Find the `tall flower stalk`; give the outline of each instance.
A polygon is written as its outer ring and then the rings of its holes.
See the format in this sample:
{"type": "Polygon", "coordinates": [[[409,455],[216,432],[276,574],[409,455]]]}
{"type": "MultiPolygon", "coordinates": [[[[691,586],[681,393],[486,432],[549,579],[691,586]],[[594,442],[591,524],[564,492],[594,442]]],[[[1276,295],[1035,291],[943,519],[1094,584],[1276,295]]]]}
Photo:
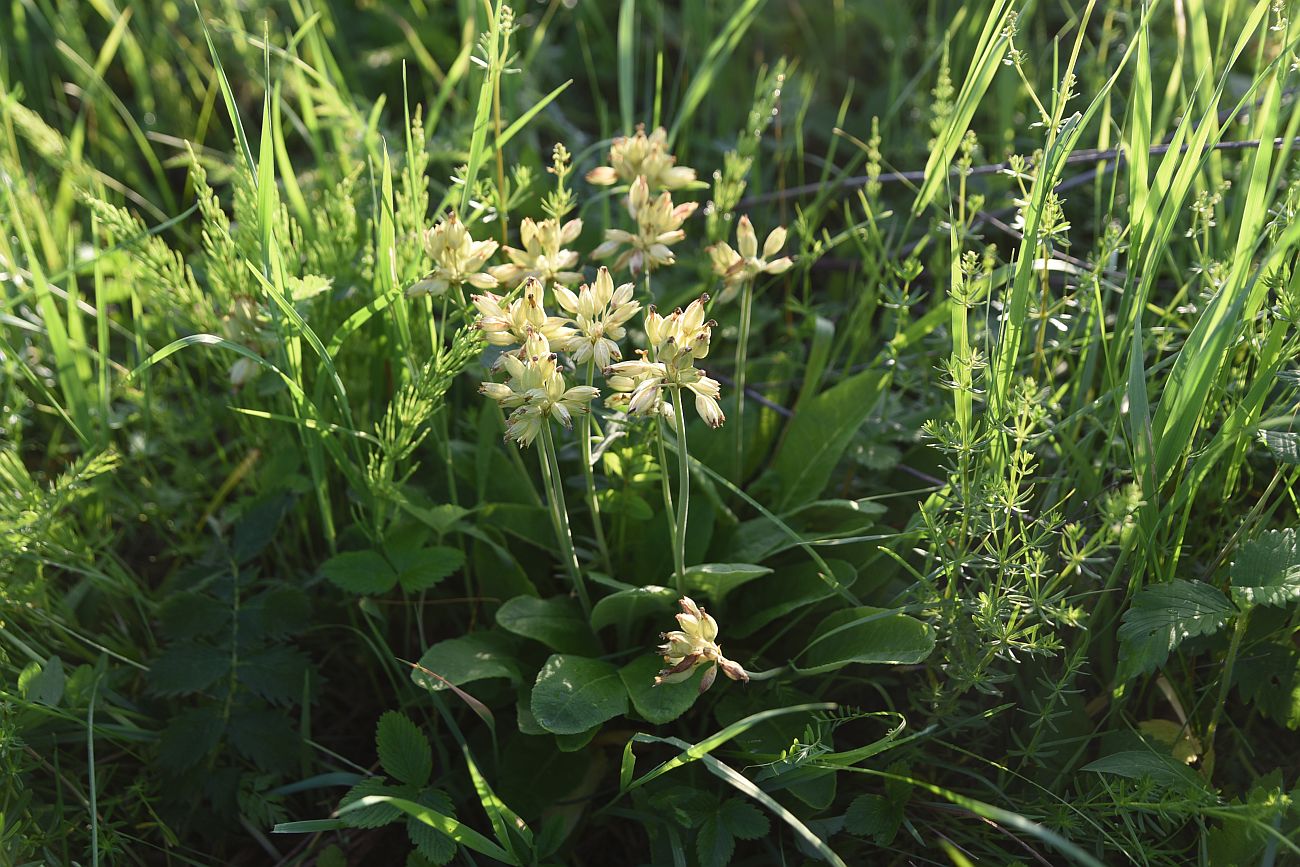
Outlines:
{"type": "Polygon", "coordinates": [[[740,320],[734,372],[737,401],[735,419],[735,451],[736,483],[742,483],[744,474],[744,415],[748,346],[751,328],[754,283],[759,274],[779,275],[792,267],[793,261],[789,256],[774,258],[786,244],[787,230],[783,227],[774,228],[766,238],[760,255],[756,233],[748,216],[741,216],[737,228],[737,251],[724,241],[709,248],[709,252],[715,273],[724,280],[724,290],[718,301],[724,304],[739,292],[741,300],[740,320]]]}
{"type": "MultiPolygon", "coordinates": [[[[609,269],[601,267],[593,284],[581,286],[577,294],[558,283],[554,288],[558,305],[573,316],[574,333],[563,346],[576,365],[586,364],[586,384],[591,387],[597,367],[602,370],[622,357],[618,343],[626,334],[625,324],[640,310],[640,304],[633,299],[633,284],[627,283],[615,288],[609,269]]],[[[578,428],[587,498],[598,548],[607,567],[612,567],[604,534],[592,463],[591,444],[592,418],[586,413],[579,421],[578,428]]]]}
{"type": "MultiPolygon", "coordinates": [[[[522,448],[540,440],[539,459],[546,490],[546,499],[557,541],[574,589],[585,613],[590,614],[591,604],[573,543],[551,424],[552,418],[571,428],[573,415],[585,416],[599,391],[590,385],[567,387],[559,368],[557,355],[551,352],[548,339],[543,332],[527,324],[523,348],[516,352],[506,352],[501,357],[501,365],[510,376],[506,382],[484,381],[479,391],[505,409],[512,410],[507,422],[506,439],[517,443],[522,448]]],[[[544,312],[536,311],[531,316],[544,319],[544,312]]]]}
{"type": "MultiPolygon", "coordinates": [[[[720,384],[695,367],[695,362],[707,356],[714,322],[704,320],[708,296],[702,296],[683,310],[679,308],[667,317],[660,315],[652,306],[645,319],[645,330],[650,346],[650,352],[639,352],[640,358],[611,365],[606,371],[610,388],[625,394],[628,411],[633,414],[658,416],[661,435],[660,467],[667,469],[662,447],[662,423],[664,414],[672,417],[677,437],[679,480],[674,521],[671,528],[677,586],[685,585],[685,545],[689,511],[689,457],[686,440],[684,396],[688,391],[694,395],[696,412],[714,429],[726,421],[719,404],[720,384]],[[665,389],[671,392],[672,404],[664,400],[665,389]]],[[[670,514],[674,512],[671,497],[665,489],[665,504],[670,514]]]]}

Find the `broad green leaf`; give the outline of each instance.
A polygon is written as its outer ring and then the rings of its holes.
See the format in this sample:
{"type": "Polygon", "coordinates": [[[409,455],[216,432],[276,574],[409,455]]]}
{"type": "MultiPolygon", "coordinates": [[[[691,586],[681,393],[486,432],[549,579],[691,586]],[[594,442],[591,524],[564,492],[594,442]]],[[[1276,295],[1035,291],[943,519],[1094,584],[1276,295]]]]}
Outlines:
{"type": "Polygon", "coordinates": [[[682,715],[693,705],[699,694],[699,684],[703,674],[703,667],[685,681],[654,686],[654,678],[663,665],[661,658],[644,654],[619,670],[619,675],[637,713],[651,723],[660,724],[668,723],[682,715]]]}
{"type": "Polygon", "coordinates": [[[229,673],[230,651],[195,643],[182,643],[170,647],[151,665],[148,679],[150,687],[157,694],[170,696],[191,694],[201,692],[229,673]]]}
{"type": "Polygon", "coordinates": [[[611,625],[619,625],[627,629],[637,621],[650,616],[667,615],[677,598],[676,592],[670,588],[654,585],[621,590],[597,601],[593,608],[591,616],[592,628],[597,631],[611,625]]]}
{"type": "Polygon", "coordinates": [[[406,592],[411,593],[432,588],[464,565],[464,555],[460,550],[446,546],[431,546],[420,549],[412,554],[407,562],[399,563],[398,582],[406,592]]]}
{"type": "Polygon", "coordinates": [[[585,731],[572,734],[555,734],[555,740],[556,746],[561,752],[570,753],[579,751],[586,747],[600,730],[600,726],[596,725],[585,731]]]}
{"type": "Polygon", "coordinates": [[[719,818],[732,835],[739,839],[748,840],[758,839],[767,835],[770,829],[770,823],[766,815],[746,801],[733,798],[723,802],[719,809],[719,818]]]}
{"type": "Polygon", "coordinates": [[[531,596],[518,596],[505,602],[495,615],[499,626],[511,633],[536,640],[561,653],[591,654],[597,652],[596,643],[577,604],[567,596],[542,599],[531,596]]]}
{"type": "Polygon", "coordinates": [[[1130,779],[1149,779],[1160,787],[1185,793],[1205,791],[1204,784],[1195,772],[1172,756],[1145,750],[1126,750],[1103,757],[1084,766],[1081,770],[1115,775],[1130,779]]]}
{"type": "Polygon", "coordinates": [[[700,592],[714,602],[720,601],[732,590],[754,579],[773,572],[771,568],[745,563],[711,563],[687,567],[685,578],[686,586],[700,592]]]}
{"type": "Polygon", "coordinates": [[[1300,434],[1288,431],[1265,430],[1259,432],[1260,440],[1266,447],[1276,460],[1293,465],[1300,464],[1300,434]]]}
{"type": "Polygon", "coordinates": [[[805,651],[799,671],[805,675],[835,670],[852,663],[916,664],[925,659],[934,648],[934,636],[929,626],[914,618],[891,610],[864,606],[837,611],[825,618],[815,631],[805,651]]]}
{"type": "Polygon", "coordinates": [[[1294,528],[1266,532],[1259,537],[1243,544],[1230,568],[1231,592],[1234,600],[1244,607],[1252,604],[1282,606],[1300,599],[1300,548],[1294,528]]]}
{"type": "Polygon", "coordinates": [[[901,822],[902,816],[901,811],[886,797],[873,794],[864,794],[854,799],[849,805],[844,818],[846,831],[857,836],[869,837],[878,843],[887,845],[893,838],[901,822]]]}
{"type": "MultiPolygon", "coordinates": [[[[773,575],[766,576],[747,587],[744,593],[730,603],[728,609],[727,635],[741,637],[752,634],[762,627],[789,613],[836,595],[834,588],[820,576],[818,564],[806,562],[783,568],[773,575]]],[[[852,565],[842,560],[833,559],[826,561],[840,585],[847,589],[857,581],[857,573],[852,565]]]]}
{"type": "Polygon", "coordinates": [[[735,846],[734,837],[716,815],[705,820],[697,833],[696,841],[700,867],[726,867],[731,861],[735,846]]]}
{"type": "Polygon", "coordinates": [[[412,680],[418,685],[433,691],[441,691],[449,688],[448,684],[460,686],[474,681],[491,678],[506,678],[516,684],[521,678],[517,665],[511,639],[504,634],[489,630],[439,642],[431,647],[424,653],[412,675],[412,680]]]}
{"type": "Polygon", "coordinates": [[[409,718],[397,711],[388,711],[381,716],[377,727],[376,742],[379,759],[384,771],[390,776],[404,783],[418,787],[424,786],[428,781],[432,771],[432,758],[431,747],[427,739],[409,718]]]}
{"type": "Polygon", "coordinates": [[[531,705],[534,716],[542,727],[555,734],[578,734],[626,712],[628,696],[616,669],[607,662],[574,655],[555,654],[549,658],[538,675],[532,692],[531,705]]]}
{"type": "Polygon", "coordinates": [[[1135,595],[1118,631],[1120,641],[1118,677],[1127,680],[1152,671],[1164,664],[1170,654],[1185,638],[1216,632],[1237,610],[1224,594],[1210,585],[1194,581],[1177,580],[1145,587],[1135,595]]]}
{"type": "Polygon", "coordinates": [[[882,395],[890,373],[884,369],[870,369],[853,375],[801,405],[790,423],[784,443],[772,466],[780,482],[781,495],[778,501],[778,511],[786,510],[815,498],[823,490],[857,430],[867,419],[882,395]]]}
{"type": "Polygon", "coordinates": [[[361,595],[378,595],[389,591],[397,584],[398,576],[390,564],[377,551],[366,550],[339,553],[320,566],[321,574],[340,588],[361,595]]]}
{"type": "Polygon", "coordinates": [[[53,655],[40,665],[39,670],[23,682],[25,696],[33,702],[53,707],[59,704],[65,691],[66,677],[62,660],[57,655],[53,655]]]}
{"type": "Polygon", "coordinates": [[[1269,642],[1251,648],[1241,656],[1233,672],[1234,680],[1241,697],[1262,714],[1293,731],[1300,729],[1300,651],[1289,643],[1283,644],[1269,642]]]}

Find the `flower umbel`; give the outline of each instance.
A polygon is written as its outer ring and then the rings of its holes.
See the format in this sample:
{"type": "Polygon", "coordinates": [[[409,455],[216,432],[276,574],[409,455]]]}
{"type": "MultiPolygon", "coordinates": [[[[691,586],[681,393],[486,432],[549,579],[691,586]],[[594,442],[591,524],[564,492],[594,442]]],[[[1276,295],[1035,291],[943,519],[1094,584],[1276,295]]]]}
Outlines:
{"type": "MultiPolygon", "coordinates": [[[[665,318],[652,307],[645,317],[645,330],[653,351],[653,356],[641,350],[639,359],[615,363],[604,370],[612,389],[629,394],[626,405],[627,411],[635,415],[671,414],[661,398],[664,387],[689,389],[694,395],[696,411],[706,423],[715,428],[724,424],[725,417],[719,404],[721,384],[694,367],[695,360],[707,356],[714,322],[704,320],[704,308],[709,296],[701,296],[684,310],[678,309],[665,318]]],[[[620,405],[623,401],[612,395],[607,404],[620,405]]]]}
{"type": "Polygon", "coordinates": [[[434,226],[428,229],[424,236],[424,248],[434,264],[433,270],[407,290],[407,296],[430,295],[437,297],[442,296],[452,287],[458,288],[467,283],[478,289],[490,289],[498,286],[498,280],[484,270],[485,263],[498,250],[498,243],[492,240],[474,241],[468,230],[453,211],[449,213],[434,226]]]}
{"type": "Polygon", "coordinates": [[[741,216],[737,229],[737,241],[738,251],[724,241],[708,248],[715,273],[722,277],[726,288],[719,301],[724,302],[733,297],[741,284],[764,273],[774,275],[783,273],[793,265],[793,261],[788,255],[773,259],[786,243],[787,234],[785,227],[777,227],[770,232],[765,241],[760,256],[756,234],[748,216],[741,216]]]}
{"type": "Polygon", "coordinates": [[[696,668],[709,666],[700,683],[701,694],[711,687],[719,669],[732,680],[748,683],[749,675],[740,664],[723,657],[721,646],[717,643],[718,627],[715,619],[688,597],[682,597],[679,601],[682,611],[675,616],[681,629],[660,634],[665,643],[658,649],[668,667],[660,671],[655,679],[655,684],[680,682],[690,678],[696,668]]]}
{"type": "Polygon", "coordinates": [[[634,284],[626,283],[615,288],[608,269],[601,266],[594,284],[581,286],[577,294],[559,284],[554,287],[558,305],[574,316],[577,333],[562,348],[571,354],[575,365],[592,360],[600,370],[623,357],[617,343],[626,335],[625,323],[640,310],[640,303],[633,299],[634,284]]]}
{"type": "Polygon", "coordinates": [[[647,137],[644,124],[639,124],[634,137],[621,136],[614,139],[609,154],[610,165],[597,167],[587,174],[586,180],[593,185],[608,186],[620,182],[631,183],[636,177],[644,177],[650,189],[676,190],[696,180],[696,170],[682,166],[675,166],[676,158],[666,150],[667,134],[663,127],[658,127],[647,137]]]}
{"type": "Polygon", "coordinates": [[[575,333],[563,317],[548,316],[543,305],[543,287],[537,278],[529,277],[523,287],[522,296],[510,302],[490,292],[470,297],[480,316],[475,325],[485,333],[488,343],[499,347],[525,343],[530,329],[559,346],[565,346],[575,333]]]}
{"type": "Polygon", "coordinates": [[[698,207],[698,203],[688,202],[674,206],[670,192],[664,191],[656,198],[651,198],[646,178],[639,176],[633,182],[627,198],[627,207],[637,226],[636,233],[618,229],[607,229],[605,235],[606,240],[591,253],[593,259],[603,259],[620,253],[614,264],[614,270],[630,269],[633,275],[673,264],[676,258],[669,246],[685,238],[681,225],[698,207]]]}
{"type": "Polygon", "coordinates": [[[510,377],[506,384],[487,380],[480,385],[480,392],[499,403],[503,408],[513,410],[507,421],[506,440],[517,442],[521,448],[530,445],[541,432],[542,426],[553,417],[566,427],[571,427],[573,413],[589,412],[591,400],[599,394],[598,390],[589,386],[575,386],[568,389],[557,363],[557,356],[551,352],[548,340],[543,334],[530,328],[523,349],[502,355],[503,365],[510,377]]]}
{"type": "Polygon", "coordinates": [[[583,278],[581,272],[570,270],[578,264],[578,252],[562,248],[564,244],[572,243],[582,232],[582,220],[574,219],[562,224],[558,219],[547,219],[540,222],[525,217],[520,224],[520,233],[523,249],[504,247],[503,251],[511,261],[490,269],[492,275],[506,285],[515,286],[529,278],[535,278],[545,283],[575,284],[583,278]]]}

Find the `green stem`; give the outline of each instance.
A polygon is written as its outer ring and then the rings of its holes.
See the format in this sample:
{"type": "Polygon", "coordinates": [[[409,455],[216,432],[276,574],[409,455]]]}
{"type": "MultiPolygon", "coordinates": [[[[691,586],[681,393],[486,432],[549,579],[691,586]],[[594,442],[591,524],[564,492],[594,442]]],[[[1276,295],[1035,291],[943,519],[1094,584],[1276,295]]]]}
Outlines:
{"type": "Polygon", "coordinates": [[[736,484],[742,484],[744,480],[744,421],[747,351],[751,327],[753,291],[753,280],[745,280],[741,290],[740,327],[736,352],[734,375],[737,400],[735,417],[733,423],[735,434],[735,444],[736,484]]]}
{"type": "Polygon", "coordinates": [[[689,505],[689,460],[687,447],[685,414],[680,385],[673,390],[677,443],[677,454],[679,469],[679,487],[674,542],[677,588],[680,593],[685,593],[685,547],[689,505]]]}
{"type": "Polygon", "coordinates": [[[1204,744],[1204,760],[1201,767],[1206,780],[1212,779],[1215,761],[1215,747],[1214,740],[1221,717],[1226,704],[1227,696],[1232,682],[1233,670],[1247,626],[1250,612],[1247,608],[1237,619],[1221,674],[1219,695],[1205,733],[1204,744]]]}
{"type": "Polygon", "coordinates": [[[555,446],[549,420],[544,420],[542,424],[540,457],[547,490],[547,498],[556,535],[575,590],[585,614],[589,617],[591,613],[591,603],[582,576],[573,542],[567,514],[558,463],[555,453],[555,446]]]}
{"type": "MultiPolygon", "coordinates": [[[[589,411],[579,418],[578,433],[581,446],[581,454],[588,507],[601,560],[607,571],[613,572],[613,566],[606,541],[595,484],[592,456],[591,439],[592,418],[589,411]]],[[[586,385],[591,386],[594,380],[595,362],[593,358],[588,364],[586,375],[586,385]]]]}
{"type": "MultiPolygon", "coordinates": [[[[665,515],[674,515],[675,511],[670,482],[668,476],[665,442],[665,433],[662,415],[656,415],[656,442],[657,446],[661,487],[665,511],[665,515]]],[[[675,552],[677,548],[677,530],[675,521],[669,521],[670,544],[675,552]]]]}

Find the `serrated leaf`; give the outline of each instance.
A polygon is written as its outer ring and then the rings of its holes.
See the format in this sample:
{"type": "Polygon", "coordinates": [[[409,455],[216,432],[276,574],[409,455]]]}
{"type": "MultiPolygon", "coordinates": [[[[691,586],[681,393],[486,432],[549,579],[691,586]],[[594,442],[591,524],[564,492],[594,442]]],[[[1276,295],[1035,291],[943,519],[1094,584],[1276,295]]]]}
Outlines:
{"type": "Polygon", "coordinates": [[[377,595],[390,591],[397,583],[398,575],[380,553],[369,550],[340,553],[327,560],[320,568],[321,574],[340,588],[361,595],[377,595]]]}
{"type": "Polygon", "coordinates": [[[1216,632],[1237,610],[1222,592],[1203,582],[1176,580],[1170,582],[1148,586],[1135,595],[1118,631],[1120,642],[1118,675],[1122,681],[1153,671],[1165,663],[1170,653],[1187,638],[1216,632]]]}
{"type": "Polygon", "coordinates": [[[1171,756],[1146,750],[1125,750],[1099,759],[1084,766],[1081,770],[1102,773],[1107,773],[1130,779],[1149,779],[1158,786],[1185,793],[1205,791],[1201,778],[1192,770],[1171,756]]]}
{"type": "MultiPolygon", "coordinates": [[[[418,853],[429,863],[440,867],[451,862],[456,855],[457,846],[456,842],[439,830],[410,816],[407,822],[408,836],[418,853]]],[[[449,805],[445,812],[450,812],[449,805]]]]}
{"type": "Polygon", "coordinates": [[[400,712],[388,711],[381,716],[376,729],[376,747],[381,766],[388,775],[404,783],[421,788],[428,782],[432,769],[432,754],[429,742],[413,721],[400,712]]]}
{"type": "Polygon", "coordinates": [[[851,663],[914,664],[923,661],[934,648],[934,635],[929,626],[910,616],[885,609],[863,606],[836,611],[824,619],[814,632],[799,666],[799,673],[806,675],[835,670],[851,663]]]}
{"type": "Polygon", "coordinates": [[[1245,605],[1255,604],[1277,606],[1286,605],[1300,598],[1300,549],[1295,529],[1269,531],[1254,539],[1243,544],[1230,568],[1231,590],[1233,598],[1239,603],[1245,605]]]}
{"type": "Polygon", "coordinates": [[[725,867],[730,863],[734,848],[734,838],[716,816],[708,818],[701,826],[696,839],[700,867],[725,867]]]}
{"type": "Polygon", "coordinates": [[[160,695],[171,696],[191,694],[205,690],[229,671],[229,651],[205,645],[186,643],[170,647],[150,665],[149,679],[150,689],[160,695]]]}
{"type": "Polygon", "coordinates": [[[753,805],[745,801],[733,798],[722,804],[719,810],[719,819],[731,834],[738,839],[747,840],[758,839],[768,834],[771,826],[768,817],[753,805]]]}
{"type": "Polygon", "coordinates": [[[573,655],[555,654],[549,658],[539,673],[532,692],[531,705],[534,716],[542,727],[555,734],[575,734],[583,732],[625,712],[627,708],[628,696],[616,669],[607,662],[573,655]]]}
{"type": "Polygon", "coordinates": [[[1276,460],[1284,463],[1293,465],[1300,464],[1300,434],[1288,431],[1259,430],[1260,440],[1276,460]]]}
{"type": "Polygon", "coordinates": [[[704,671],[703,666],[685,681],[654,686],[654,678],[663,665],[662,658],[644,654],[619,670],[619,675],[637,713],[649,722],[657,725],[670,722],[688,711],[699,696],[699,683],[704,671]]]}
{"type": "Polygon", "coordinates": [[[772,573],[772,568],[746,563],[707,563],[686,568],[685,581],[687,587],[700,593],[715,602],[722,600],[728,593],[754,579],[772,573]]]}
{"type": "Polygon", "coordinates": [[[269,702],[276,704],[293,704],[301,698],[305,678],[310,662],[306,655],[294,648],[280,645],[249,653],[238,660],[237,679],[242,686],[269,702]]]}
{"type": "Polygon", "coordinates": [[[178,774],[196,765],[215,749],[224,730],[224,722],[219,707],[186,708],[173,716],[160,736],[158,755],[158,762],[164,770],[171,774],[178,774]]]}
{"type": "Polygon", "coordinates": [[[241,638],[277,638],[302,632],[310,623],[310,601],[302,588],[286,585],[272,587],[248,600],[240,609],[240,622],[241,638]]]}
{"type": "Polygon", "coordinates": [[[1253,647],[1242,655],[1234,669],[1234,680],[1243,699],[1255,706],[1262,714],[1294,731],[1300,728],[1300,651],[1289,645],[1270,642],[1253,647]]]}
{"type": "Polygon", "coordinates": [[[668,612],[677,598],[676,592],[670,588],[654,585],[648,585],[619,591],[602,598],[594,605],[591,616],[592,628],[597,631],[611,625],[619,625],[628,630],[638,620],[668,612]]]}
{"type": "Polygon", "coordinates": [[[464,565],[464,555],[460,550],[445,546],[432,546],[419,549],[410,556],[399,563],[398,582],[406,592],[411,593],[432,588],[464,565]]]}
{"type": "Polygon", "coordinates": [[[257,767],[265,771],[285,772],[299,764],[302,742],[283,712],[266,708],[252,708],[238,711],[232,715],[228,728],[229,741],[236,751],[247,758],[257,767]]]}
{"type": "Polygon", "coordinates": [[[897,808],[885,797],[872,794],[865,794],[854,799],[849,805],[844,818],[844,830],[854,835],[872,838],[875,842],[885,844],[892,840],[901,821],[901,816],[897,808]]]}
{"type": "Polygon", "coordinates": [[[413,682],[434,692],[449,689],[448,683],[458,686],[478,680],[501,677],[517,684],[521,677],[514,655],[514,649],[508,636],[500,632],[485,630],[435,644],[424,653],[412,675],[413,682]],[[435,677],[420,669],[426,669],[440,677],[435,677]]]}
{"type": "Polygon", "coordinates": [[[191,640],[209,636],[224,628],[228,628],[230,609],[228,605],[220,603],[208,596],[192,592],[181,592],[170,595],[163,603],[159,611],[159,624],[161,633],[171,641],[191,640]]]}
{"type": "MultiPolygon", "coordinates": [[[[398,820],[403,814],[400,810],[386,803],[377,803],[350,810],[341,815],[348,827],[363,828],[375,828],[382,827],[398,820]]],[[[403,791],[390,786],[380,777],[371,777],[363,780],[352,787],[340,800],[339,811],[368,796],[379,795],[401,797],[403,791]]]]}
{"type": "Polygon", "coordinates": [[[496,622],[508,632],[538,641],[561,653],[589,654],[597,652],[596,642],[578,605],[568,597],[541,599],[531,596],[517,596],[504,603],[496,614],[496,622]]]}

